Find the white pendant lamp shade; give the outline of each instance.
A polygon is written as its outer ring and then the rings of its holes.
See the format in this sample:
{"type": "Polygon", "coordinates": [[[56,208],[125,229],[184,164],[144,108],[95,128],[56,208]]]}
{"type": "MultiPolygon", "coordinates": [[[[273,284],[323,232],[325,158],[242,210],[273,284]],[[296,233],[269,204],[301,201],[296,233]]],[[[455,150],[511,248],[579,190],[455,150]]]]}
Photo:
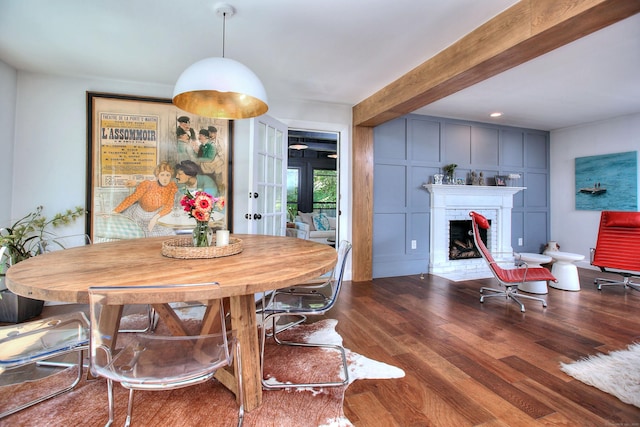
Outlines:
{"type": "Polygon", "coordinates": [[[259,78],[246,66],[234,60],[220,57],[202,59],[189,67],[179,76],[173,94],[173,104],[184,111],[205,117],[229,119],[241,119],[255,117],[266,113],[268,109],[266,92],[259,78]]]}

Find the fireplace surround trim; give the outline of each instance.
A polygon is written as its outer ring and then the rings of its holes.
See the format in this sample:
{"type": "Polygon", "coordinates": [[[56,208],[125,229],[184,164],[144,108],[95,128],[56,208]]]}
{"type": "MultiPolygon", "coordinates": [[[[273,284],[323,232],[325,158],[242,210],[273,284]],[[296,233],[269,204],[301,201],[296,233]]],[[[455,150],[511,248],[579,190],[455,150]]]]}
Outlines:
{"type": "Polygon", "coordinates": [[[489,272],[483,259],[465,259],[449,260],[449,227],[448,220],[453,219],[470,219],[467,212],[475,210],[492,220],[492,230],[489,248],[496,259],[504,259],[506,254],[510,255],[513,251],[511,244],[511,212],[513,205],[513,195],[527,187],[484,186],[423,184],[423,186],[430,194],[430,229],[429,274],[445,274],[455,272],[463,275],[467,273],[470,278],[489,272]]]}

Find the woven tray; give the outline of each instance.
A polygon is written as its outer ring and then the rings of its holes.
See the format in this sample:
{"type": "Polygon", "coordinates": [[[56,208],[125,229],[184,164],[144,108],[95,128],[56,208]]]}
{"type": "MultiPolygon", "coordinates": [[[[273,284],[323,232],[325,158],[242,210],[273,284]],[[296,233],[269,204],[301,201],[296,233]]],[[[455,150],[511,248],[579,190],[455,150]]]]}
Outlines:
{"type": "Polygon", "coordinates": [[[229,245],[220,247],[216,246],[202,247],[194,247],[191,237],[183,238],[185,237],[164,241],[162,245],[162,255],[167,257],[185,259],[192,259],[215,258],[229,256],[237,254],[243,251],[242,240],[232,237],[229,240],[229,245]]]}

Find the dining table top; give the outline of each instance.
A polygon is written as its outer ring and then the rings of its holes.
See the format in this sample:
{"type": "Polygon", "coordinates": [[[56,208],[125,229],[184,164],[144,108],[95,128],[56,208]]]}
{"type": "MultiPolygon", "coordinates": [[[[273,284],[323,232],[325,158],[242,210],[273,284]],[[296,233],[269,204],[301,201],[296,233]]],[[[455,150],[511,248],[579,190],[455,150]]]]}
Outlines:
{"type": "Polygon", "coordinates": [[[218,282],[219,286],[212,288],[206,298],[218,298],[252,294],[290,286],[321,275],[332,269],[337,261],[337,253],[332,247],[307,240],[278,236],[232,234],[231,237],[242,240],[242,253],[217,258],[187,259],[166,257],[162,253],[162,243],[174,237],[159,237],[121,240],[66,249],[36,256],[14,265],[7,271],[6,280],[7,287],[15,293],[35,299],[76,303],[88,303],[88,286],[142,286],[146,285],[218,282]]]}

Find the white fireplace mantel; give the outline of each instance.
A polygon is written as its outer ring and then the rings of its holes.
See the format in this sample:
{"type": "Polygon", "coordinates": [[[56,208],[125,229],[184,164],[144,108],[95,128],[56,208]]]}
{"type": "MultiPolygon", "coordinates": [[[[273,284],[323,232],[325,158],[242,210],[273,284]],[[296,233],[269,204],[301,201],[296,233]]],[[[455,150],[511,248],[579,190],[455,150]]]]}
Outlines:
{"type": "Polygon", "coordinates": [[[521,191],[527,187],[455,185],[423,184],[423,186],[430,194],[431,217],[430,222],[430,249],[429,272],[433,274],[459,273],[465,271],[473,275],[480,271],[488,271],[486,264],[482,259],[456,260],[449,260],[449,221],[453,219],[470,219],[468,213],[472,210],[477,211],[492,221],[491,236],[488,246],[490,251],[498,258],[503,258],[499,254],[512,253],[511,238],[511,212],[513,205],[513,195],[521,191]]]}

